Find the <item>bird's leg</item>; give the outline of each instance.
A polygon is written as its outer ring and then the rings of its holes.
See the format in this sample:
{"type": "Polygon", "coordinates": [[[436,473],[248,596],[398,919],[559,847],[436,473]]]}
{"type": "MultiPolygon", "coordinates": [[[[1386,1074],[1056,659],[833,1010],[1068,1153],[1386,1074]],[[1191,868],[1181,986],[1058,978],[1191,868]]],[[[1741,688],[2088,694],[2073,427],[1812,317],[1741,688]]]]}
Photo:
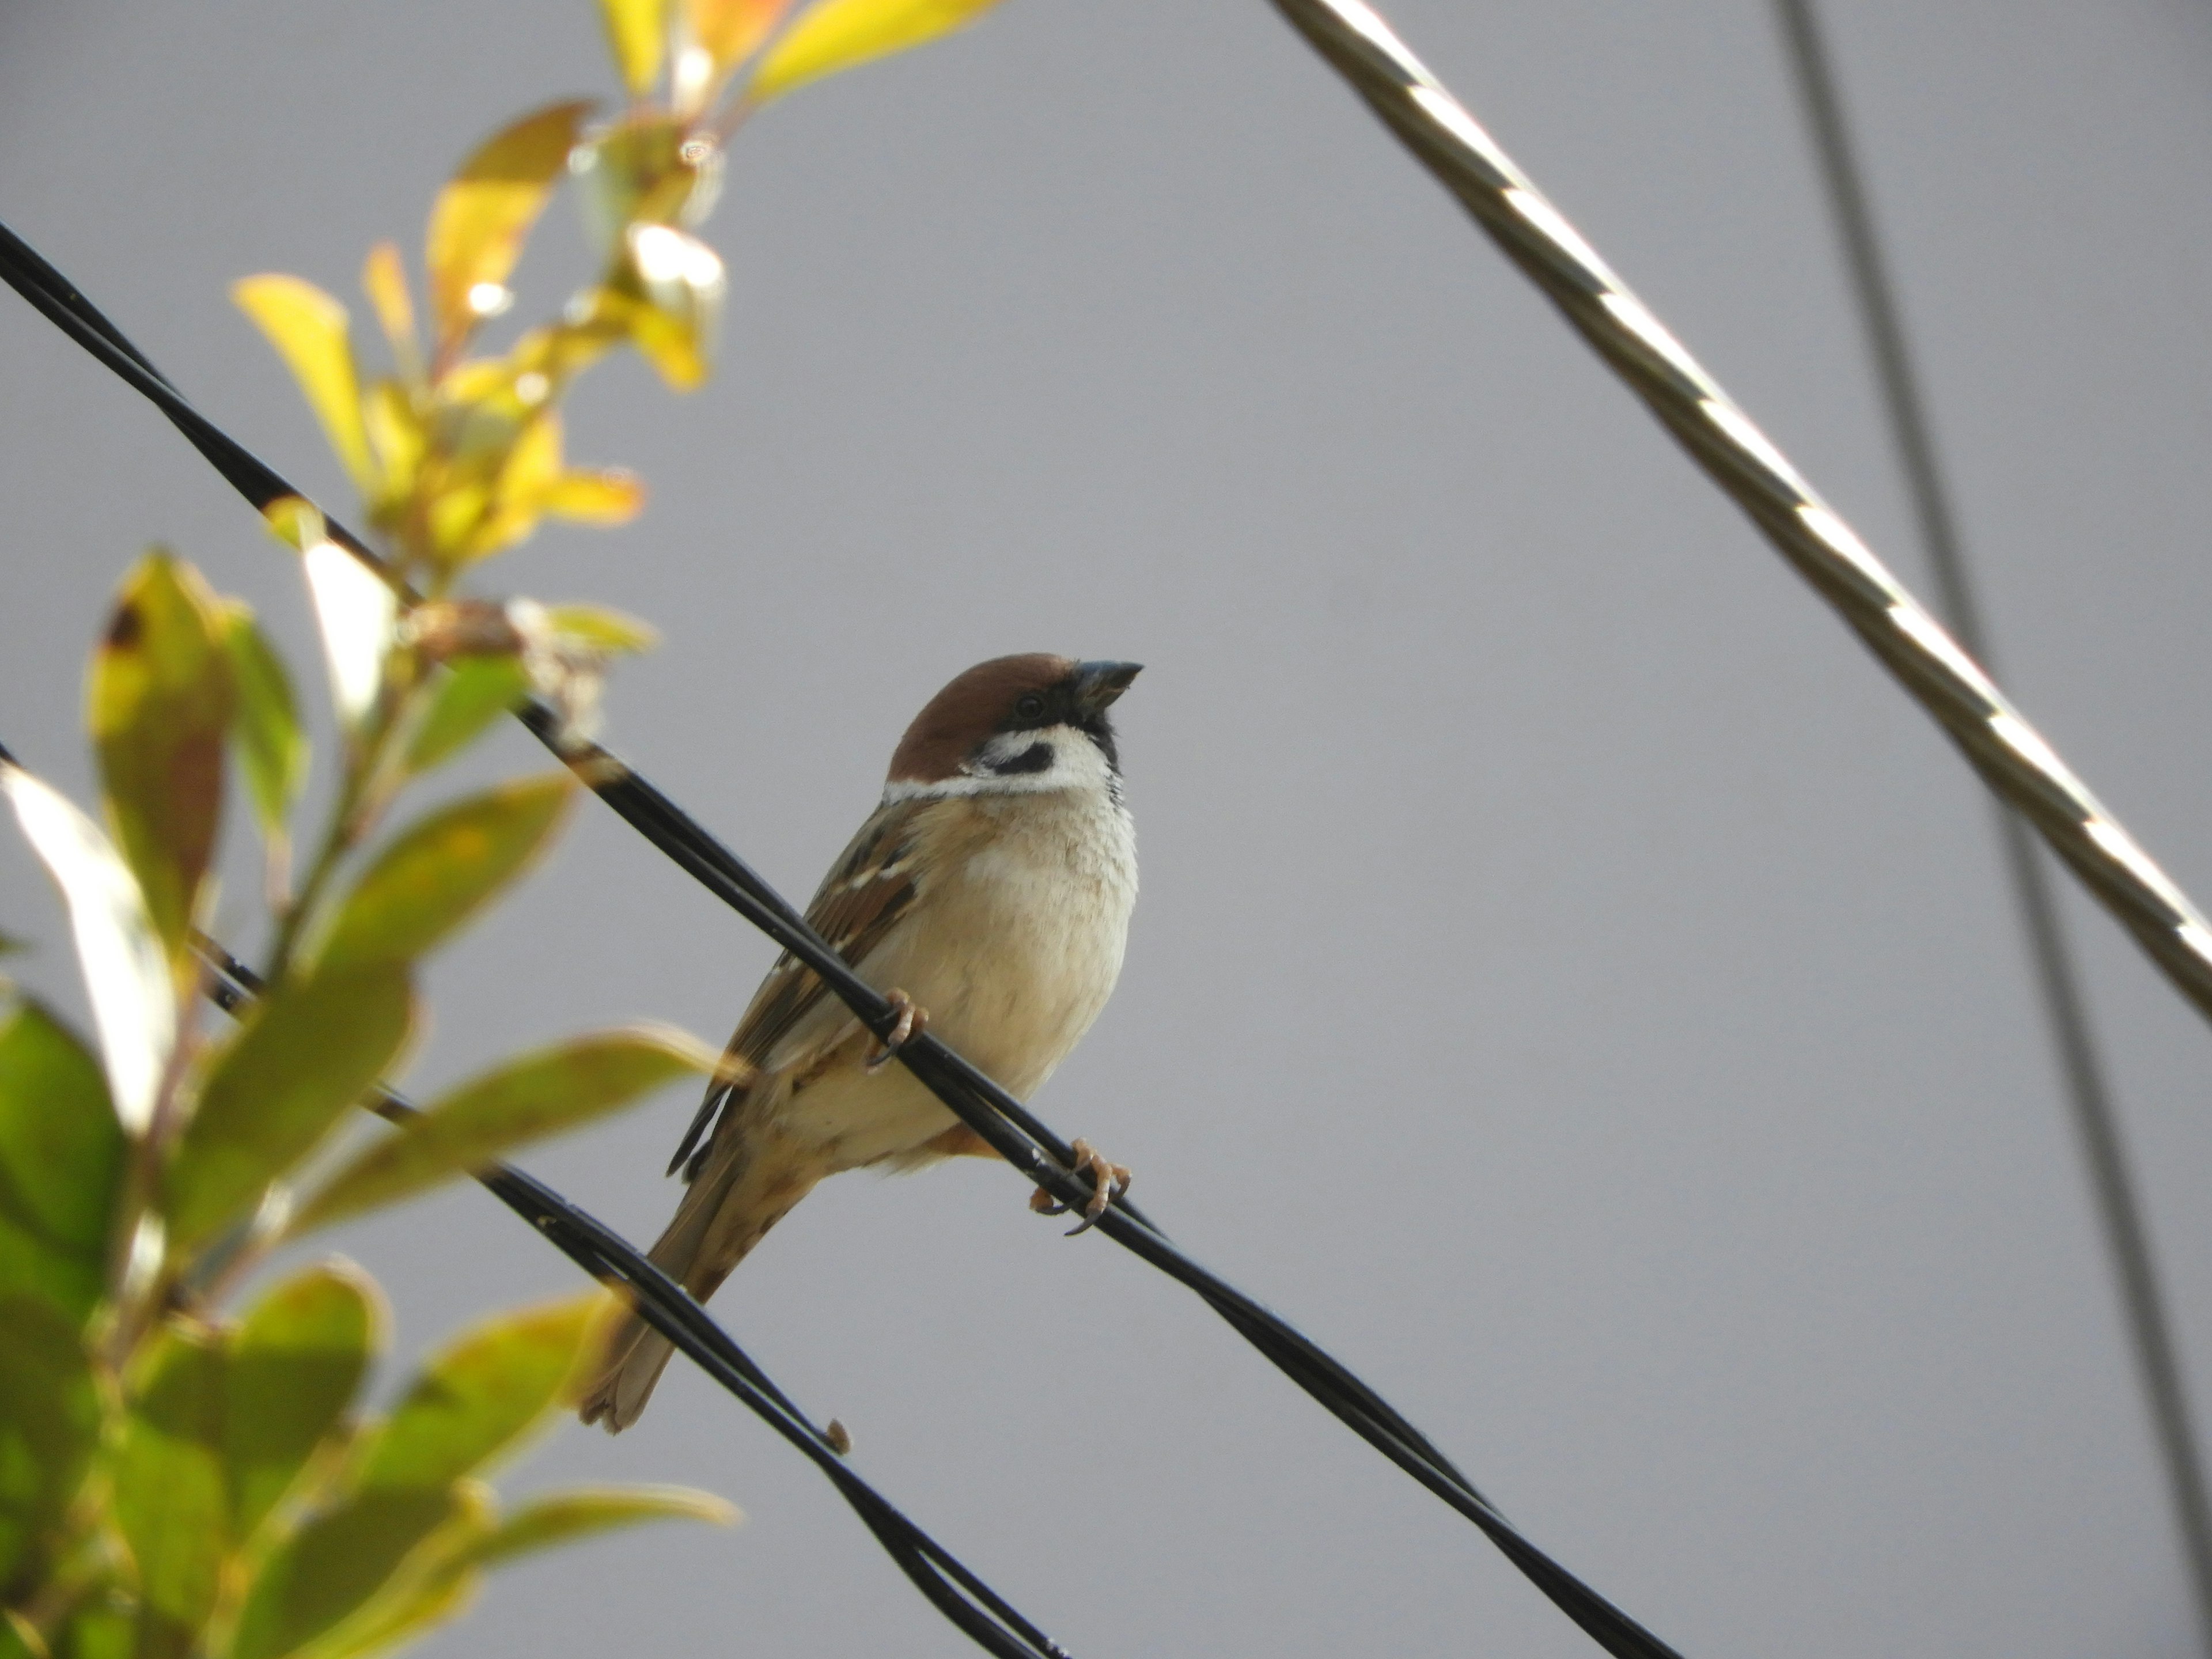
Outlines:
{"type": "MultiPolygon", "coordinates": [[[[1073,1142],[1073,1170],[1079,1176],[1087,1171],[1092,1178],[1095,1191],[1085,1207],[1085,1219],[1069,1231],[1068,1237],[1088,1230],[1103,1215],[1109,1201],[1124,1194],[1132,1182],[1130,1169],[1110,1162],[1083,1139],[1073,1142]]],[[[1037,1213],[1049,1215],[1063,1213],[1070,1207],[1058,1201],[1048,1189],[1040,1185],[1030,1198],[1030,1208],[1037,1213]]]]}
{"type": "Polygon", "coordinates": [[[893,1028],[866,1060],[865,1069],[872,1074],[888,1063],[905,1043],[925,1032],[928,1023],[928,1014],[903,990],[893,988],[884,994],[886,1000],[898,1015],[893,1028]]]}

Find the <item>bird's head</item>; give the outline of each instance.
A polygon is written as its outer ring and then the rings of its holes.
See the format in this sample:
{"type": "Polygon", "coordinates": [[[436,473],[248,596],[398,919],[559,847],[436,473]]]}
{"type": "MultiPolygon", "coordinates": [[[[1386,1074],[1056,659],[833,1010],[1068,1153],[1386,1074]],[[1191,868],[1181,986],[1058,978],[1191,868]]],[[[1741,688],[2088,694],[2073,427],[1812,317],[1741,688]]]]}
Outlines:
{"type": "Polygon", "coordinates": [[[1090,787],[1119,795],[1118,757],[1108,710],[1139,673],[1140,665],[1108,661],[1079,661],[1046,653],[994,658],[967,670],[946,684],[915,718],[893,756],[887,781],[886,799],[927,795],[1037,792],[1090,787]]]}

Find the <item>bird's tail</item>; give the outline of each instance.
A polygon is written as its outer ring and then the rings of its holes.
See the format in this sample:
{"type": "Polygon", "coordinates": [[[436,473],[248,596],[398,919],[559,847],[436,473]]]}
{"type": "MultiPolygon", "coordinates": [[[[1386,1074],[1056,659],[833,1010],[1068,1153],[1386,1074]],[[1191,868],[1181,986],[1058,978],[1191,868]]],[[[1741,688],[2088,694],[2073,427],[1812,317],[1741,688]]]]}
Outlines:
{"type": "MultiPolygon", "coordinates": [[[[781,1144],[756,1147],[731,1133],[691,1182],[675,1217],[650,1251],[648,1257],[702,1304],[766,1233],[811,1187],[824,1170],[811,1170],[781,1144]]],[[[578,1404],[579,1416],[585,1424],[599,1423],[611,1433],[618,1433],[640,1416],[674,1350],[667,1340],[630,1310],[609,1322],[601,1340],[599,1369],[578,1404]]]]}

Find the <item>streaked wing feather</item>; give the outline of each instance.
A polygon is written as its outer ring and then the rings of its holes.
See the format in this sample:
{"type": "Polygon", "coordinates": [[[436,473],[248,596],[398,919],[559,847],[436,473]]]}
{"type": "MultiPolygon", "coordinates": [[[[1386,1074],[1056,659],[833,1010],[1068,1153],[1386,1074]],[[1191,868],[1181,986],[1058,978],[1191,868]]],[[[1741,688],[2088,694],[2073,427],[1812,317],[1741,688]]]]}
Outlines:
{"type": "MultiPolygon", "coordinates": [[[[815,894],[805,913],[807,921],[847,963],[858,967],[883,940],[910,908],[916,893],[912,861],[915,819],[934,802],[918,799],[884,805],[866,822],[815,894]]],[[[788,952],[780,957],[756,992],[726,1050],[751,1068],[765,1071],[773,1051],[829,994],[827,985],[788,952]]],[[[713,1084],[671,1163],[671,1173],[690,1159],[684,1178],[690,1180],[711,1142],[710,1126],[736,1093],[730,1084],[713,1084]]]]}

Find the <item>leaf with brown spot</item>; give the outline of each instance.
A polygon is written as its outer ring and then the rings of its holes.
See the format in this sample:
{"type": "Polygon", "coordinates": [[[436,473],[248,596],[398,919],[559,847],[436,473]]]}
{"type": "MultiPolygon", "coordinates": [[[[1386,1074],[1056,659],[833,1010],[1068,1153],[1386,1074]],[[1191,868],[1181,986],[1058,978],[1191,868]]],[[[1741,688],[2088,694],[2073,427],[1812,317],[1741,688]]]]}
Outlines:
{"type": "Polygon", "coordinates": [[[158,550],[142,560],[126,579],[89,674],[88,723],[98,753],[108,810],[123,855],[143,890],[150,919],[174,963],[184,961],[201,888],[213,857],[222,799],[224,750],[235,700],[234,676],[217,601],[195,569],[158,550]]]}

